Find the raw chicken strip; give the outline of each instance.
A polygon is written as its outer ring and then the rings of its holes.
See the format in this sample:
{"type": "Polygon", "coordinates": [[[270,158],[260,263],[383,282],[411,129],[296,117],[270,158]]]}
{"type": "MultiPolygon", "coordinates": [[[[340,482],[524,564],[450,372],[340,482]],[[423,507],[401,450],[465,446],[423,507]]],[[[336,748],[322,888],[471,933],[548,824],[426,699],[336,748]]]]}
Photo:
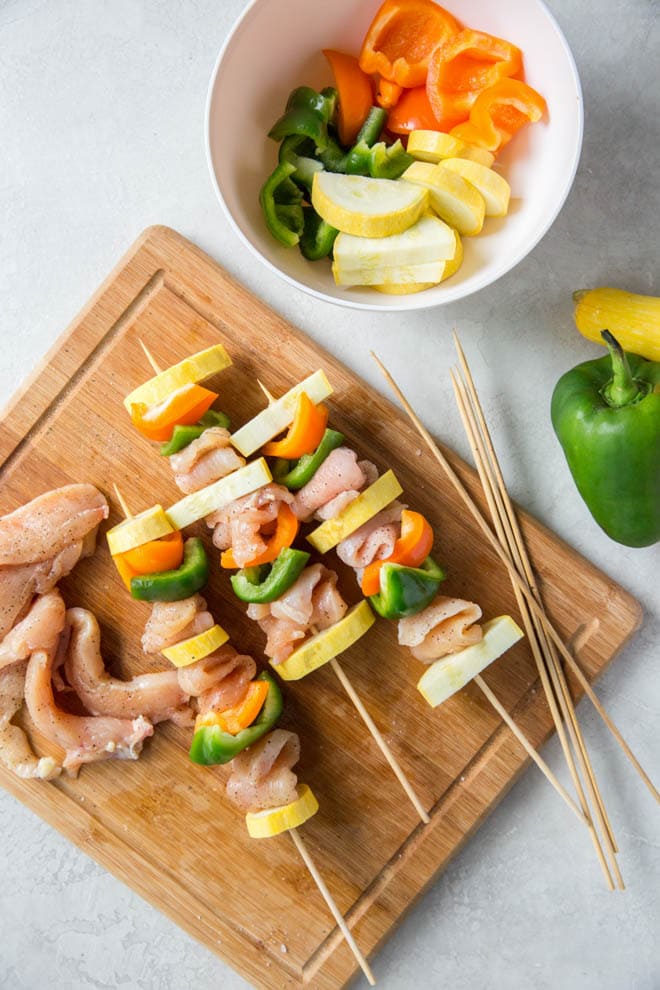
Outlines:
{"type": "Polygon", "coordinates": [[[355,569],[363,569],[374,561],[387,559],[392,553],[401,531],[400,521],[404,505],[395,501],[338,544],[336,553],[343,562],[355,569]]]}
{"type": "Polygon", "coordinates": [[[294,512],[301,521],[308,521],[318,510],[344,492],[358,492],[366,484],[367,476],[358,463],[356,453],[348,447],[339,447],[332,451],[323,462],[310,481],[298,491],[292,506],[294,512]]]}
{"type": "Polygon", "coordinates": [[[55,759],[48,757],[38,758],[32,750],[25,732],[18,726],[12,724],[11,720],[23,704],[27,664],[27,660],[15,664],[0,671],[0,761],[20,778],[52,779],[60,774],[61,768],[55,759]]]}
{"type": "Polygon", "coordinates": [[[206,601],[201,595],[197,594],[188,598],[169,603],[155,603],[145,627],[141,642],[144,652],[150,654],[157,653],[166,648],[210,629],[214,624],[213,616],[206,609],[206,601]]]}
{"type": "Polygon", "coordinates": [[[105,498],[92,484],[75,484],[52,490],[41,495],[12,512],[0,518],[0,567],[37,563],[51,559],[71,544],[81,541],[104,519],[108,518],[109,510],[105,498]]]}
{"type": "Polygon", "coordinates": [[[300,753],[300,742],[297,734],[281,729],[275,729],[252,746],[240,753],[231,763],[231,773],[226,788],[228,798],[245,812],[254,812],[291,803],[297,799],[297,776],[291,769],[298,761],[300,753]]]}
{"type": "Polygon", "coordinates": [[[216,547],[222,550],[231,548],[237,567],[243,567],[266,549],[266,543],[262,535],[263,528],[275,522],[282,503],[292,504],[295,497],[284,487],[274,483],[269,483],[256,491],[233,501],[223,508],[206,517],[206,522],[209,527],[214,529],[213,542],[216,547]]]}
{"type": "Polygon", "coordinates": [[[68,714],[56,706],[52,686],[52,669],[55,650],[34,652],[28,663],[25,687],[25,699],[29,713],[37,728],[47,739],[65,750],[64,768],[76,774],[82,764],[113,758],[124,759],[138,759],[145,738],[153,734],[153,725],[142,716],[133,720],[115,718],[107,716],[79,716],[68,714]]]}
{"type": "Polygon", "coordinates": [[[276,664],[281,663],[305,637],[313,626],[319,629],[327,628],[343,617],[348,607],[336,589],[337,575],[320,564],[315,564],[305,568],[294,584],[278,600],[266,605],[252,604],[248,606],[247,615],[257,621],[267,637],[265,652],[276,664]]]}
{"type": "Polygon", "coordinates": [[[410,647],[413,656],[424,663],[428,663],[480,641],[483,635],[481,626],[476,623],[483,613],[477,604],[458,599],[439,596],[431,605],[416,615],[401,619],[398,624],[398,640],[401,645],[410,647]]]}
{"type": "Polygon", "coordinates": [[[64,626],[65,616],[64,602],[57,591],[52,591],[47,594],[36,598],[25,617],[6,635],[0,644],[0,669],[18,661],[27,660],[32,652],[38,649],[45,649],[55,644],[64,626]]]}
{"type": "Polygon", "coordinates": [[[178,453],[170,456],[169,461],[175,476],[175,482],[181,491],[187,494],[197,491],[239,469],[245,465],[245,459],[239,455],[231,445],[229,431],[219,427],[213,427],[205,430],[202,435],[178,453]]]}
{"type": "Polygon", "coordinates": [[[250,681],[254,678],[257,669],[253,657],[239,654],[230,644],[226,644],[216,652],[178,671],[179,685],[186,694],[197,698],[200,712],[213,711],[221,712],[236,705],[245,697],[250,681]]]}
{"type": "Polygon", "coordinates": [[[138,675],[129,681],[123,681],[110,676],[106,669],[101,653],[99,625],[93,613],[81,608],[72,608],[65,613],[70,636],[65,663],[66,678],[88,711],[94,715],[106,715],[124,719],[135,719],[142,715],[154,724],[169,719],[181,724],[191,725],[191,710],[188,704],[188,697],[180,686],[176,669],[138,675]]]}

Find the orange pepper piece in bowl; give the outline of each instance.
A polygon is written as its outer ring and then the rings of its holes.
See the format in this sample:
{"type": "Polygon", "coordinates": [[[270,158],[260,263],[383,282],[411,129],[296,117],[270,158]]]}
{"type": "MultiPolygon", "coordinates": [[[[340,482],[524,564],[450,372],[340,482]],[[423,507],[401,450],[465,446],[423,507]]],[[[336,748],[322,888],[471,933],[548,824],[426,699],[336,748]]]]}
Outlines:
{"type": "Polygon", "coordinates": [[[426,84],[428,97],[436,118],[445,125],[453,120],[452,127],[461,119],[465,120],[478,95],[504,77],[509,77],[522,72],[522,54],[518,48],[509,42],[482,32],[466,29],[435,49],[430,59],[426,84]]]}
{"type": "Polygon", "coordinates": [[[387,125],[388,130],[398,135],[407,135],[416,130],[439,130],[440,126],[428,99],[425,85],[405,90],[395,107],[393,107],[388,116],[387,125]]]}
{"type": "Polygon", "coordinates": [[[530,86],[518,80],[510,79],[503,79],[479,95],[471,109],[469,120],[452,129],[451,134],[464,141],[497,152],[508,143],[521,127],[528,123],[539,121],[547,109],[544,98],[530,86]]]}
{"type": "Polygon", "coordinates": [[[451,14],[431,0],[385,0],[372,21],[364,40],[359,60],[361,69],[368,74],[377,74],[392,83],[409,88],[422,85],[425,81],[431,54],[435,48],[459,32],[460,25],[451,14]]]}
{"type": "Polygon", "coordinates": [[[338,126],[340,142],[346,147],[352,146],[359,131],[373,104],[373,94],[371,81],[368,75],[363,72],[354,56],[336,50],[324,49],[323,53],[328,61],[332,70],[338,95],[338,126]]]}

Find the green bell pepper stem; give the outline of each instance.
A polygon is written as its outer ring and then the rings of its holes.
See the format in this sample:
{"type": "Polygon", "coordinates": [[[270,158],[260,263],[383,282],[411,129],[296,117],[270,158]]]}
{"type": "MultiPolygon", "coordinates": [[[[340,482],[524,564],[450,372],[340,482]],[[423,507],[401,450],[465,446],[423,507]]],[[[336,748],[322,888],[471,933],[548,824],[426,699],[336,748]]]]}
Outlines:
{"type": "MultiPolygon", "coordinates": [[[[290,161],[279,164],[263,185],[259,195],[259,200],[267,226],[272,235],[285,246],[292,247],[298,243],[304,227],[304,217],[301,203],[302,195],[290,178],[297,168],[290,161]],[[276,197],[278,189],[286,181],[296,190],[299,202],[288,204],[278,203],[276,197]]],[[[289,191],[286,185],[287,195],[289,191]]]]}
{"type": "Polygon", "coordinates": [[[314,143],[306,137],[298,135],[291,135],[282,141],[279,151],[279,162],[289,162],[295,166],[295,172],[291,174],[291,179],[310,193],[315,172],[323,170],[323,164],[314,157],[315,152],[314,143]]]}
{"type": "Polygon", "coordinates": [[[273,563],[242,569],[230,577],[234,592],[239,599],[245,602],[262,604],[272,602],[281,597],[295,582],[308,562],[310,554],[293,548],[283,548],[273,563]]]}
{"type": "Polygon", "coordinates": [[[608,404],[613,408],[619,408],[631,404],[646,395],[650,389],[648,383],[637,382],[633,377],[627,357],[622,347],[609,330],[602,330],[601,335],[607,346],[612,360],[612,379],[603,388],[603,396],[608,404]]]}
{"type": "Polygon", "coordinates": [[[218,726],[201,726],[194,734],[189,753],[190,760],[201,765],[219,765],[228,763],[243,750],[257,742],[261,738],[274,726],[281,716],[283,708],[283,700],[281,691],[273,675],[268,671],[264,671],[255,680],[268,681],[268,693],[262,709],[254,722],[236,735],[225,732],[218,726]]]}
{"type": "Polygon", "coordinates": [[[299,245],[301,253],[307,260],[316,261],[327,257],[331,252],[336,238],[339,232],[319,216],[314,208],[306,205],[303,209],[304,215],[304,226],[299,245]]]}
{"type": "Polygon", "coordinates": [[[310,481],[331,452],[342,444],[345,438],[343,434],[331,429],[326,429],[319,445],[313,453],[304,455],[292,464],[288,460],[280,459],[276,460],[273,469],[273,477],[277,482],[291,490],[299,490],[310,481]]]}
{"type": "Polygon", "coordinates": [[[223,412],[209,409],[200,419],[197,424],[188,426],[180,425],[175,426],[171,439],[160,446],[160,456],[170,456],[180,451],[202,435],[205,430],[212,427],[221,427],[229,430],[230,418],[223,412]]]}
{"type": "Polygon", "coordinates": [[[178,569],[132,577],[130,589],[132,597],[137,600],[153,602],[168,602],[177,601],[190,597],[202,589],[208,581],[209,569],[209,562],[201,539],[195,537],[185,540],[183,561],[178,569]]]}
{"type": "Polygon", "coordinates": [[[577,487],[596,522],[612,540],[630,547],[651,546],[660,540],[660,362],[647,361],[635,354],[620,354],[617,343],[605,336],[612,353],[600,359],[584,362],[563,375],[555,386],[551,406],[552,423],[577,487]]]}
{"type": "Polygon", "coordinates": [[[442,582],[445,578],[445,572],[431,557],[427,557],[419,569],[395,563],[384,563],[380,571],[380,592],[376,595],[370,596],[369,601],[378,614],[387,619],[398,619],[417,614],[429,605],[435,597],[442,582]]]}

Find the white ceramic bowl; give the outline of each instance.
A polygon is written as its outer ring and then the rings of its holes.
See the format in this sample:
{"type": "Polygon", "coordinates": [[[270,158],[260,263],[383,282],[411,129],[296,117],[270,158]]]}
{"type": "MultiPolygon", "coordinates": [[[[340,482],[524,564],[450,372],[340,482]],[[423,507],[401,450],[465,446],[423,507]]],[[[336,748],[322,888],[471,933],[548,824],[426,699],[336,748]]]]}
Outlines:
{"type": "Polygon", "coordinates": [[[328,261],[307,262],[296,248],[287,249],[274,240],[265,227],[258,202],[258,190],[277,163],[277,146],[266,134],[281,113],[290,91],[302,83],[318,88],[332,83],[332,75],[321,50],[328,47],[358,54],[363,36],[382,0],[334,0],[327,2],[304,0],[253,0],[236,24],[216,62],[207,98],[206,129],[208,162],[217,193],[236,232],[263,262],[293,285],[321,299],[350,307],[390,311],[426,308],[458,300],[494,282],[522,260],[549,229],[567,197],[577,169],[582,142],[583,112],[579,77],[568,44],[551,14],[540,0],[448,0],[443,5],[464,24],[510,40],[523,50],[526,80],[546,97],[549,119],[524,128],[498,158],[498,168],[512,186],[511,210],[506,219],[488,219],[480,236],[464,239],[465,259],[460,271],[445,283],[411,296],[387,296],[368,288],[345,289],[334,284],[328,261]]]}

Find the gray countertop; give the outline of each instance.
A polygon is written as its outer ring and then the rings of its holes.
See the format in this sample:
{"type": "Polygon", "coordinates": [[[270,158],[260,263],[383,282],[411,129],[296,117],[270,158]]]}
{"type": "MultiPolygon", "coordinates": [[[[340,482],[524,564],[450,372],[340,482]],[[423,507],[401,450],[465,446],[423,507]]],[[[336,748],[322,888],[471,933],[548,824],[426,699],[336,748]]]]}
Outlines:
{"type": "MultiPolygon", "coordinates": [[[[316,301],[288,287],[255,260],[231,232],[212,191],[204,156],[202,121],[207,82],[218,50],[244,3],[239,0],[4,0],[0,5],[0,113],[2,140],[0,275],[1,324],[0,383],[4,395],[13,391],[145,225],[167,223],[195,241],[273,307],[382,389],[368,352],[374,346],[410,392],[429,427],[466,457],[467,447],[451,396],[447,371],[453,359],[449,330],[457,325],[475,373],[512,493],[523,505],[642,600],[645,625],[597,687],[604,703],[649,772],[660,776],[659,549],[627,550],[610,542],[596,527],[576,493],[550,425],[548,408],[553,384],[564,370],[597,352],[572,326],[571,290],[606,283],[658,294],[660,183],[658,179],[660,8],[655,0],[552,0],[551,5],[572,46],[583,81],[586,112],[585,150],[573,191],[552,230],[524,262],[493,286],[459,304],[406,316],[358,314],[316,301]]],[[[372,961],[382,990],[451,986],[457,990],[574,990],[656,990],[660,985],[660,817],[656,806],[589,705],[582,703],[580,714],[619,843],[626,893],[607,894],[585,830],[576,827],[539,773],[529,771],[372,961]]],[[[0,986],[10,988],[194,987],[236,990],[247,983],[5,793],[1,793],[0,986]]],[[[567,774],[555,739],[543,754],[563,780],[567,774]]]]}

